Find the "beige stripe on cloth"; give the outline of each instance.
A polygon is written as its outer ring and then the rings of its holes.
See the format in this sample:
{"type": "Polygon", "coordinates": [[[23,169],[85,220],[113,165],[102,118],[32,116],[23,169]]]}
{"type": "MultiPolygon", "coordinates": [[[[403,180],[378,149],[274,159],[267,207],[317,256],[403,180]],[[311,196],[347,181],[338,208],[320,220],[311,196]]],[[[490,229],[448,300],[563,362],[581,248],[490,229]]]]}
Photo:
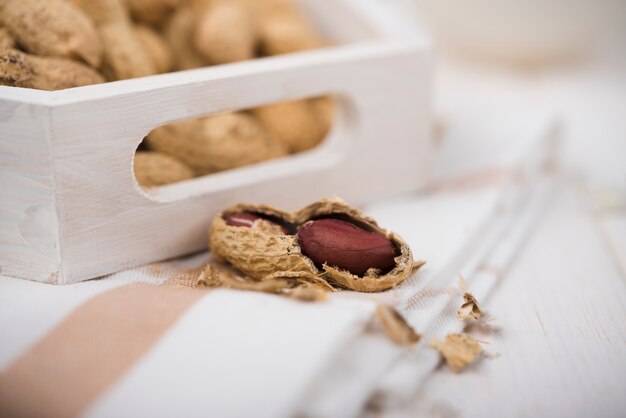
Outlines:
{"type": "Polygon", "coordinates": [[[143,283],[132,283],[108,291],[94,297],[77,308],[67,318],[20,357],[0,377],[0,417],[34,417],[69,418],[77,416],[110,387],[153,346],[156,341],[179,319],[183,313],[204,295],[206,291],[181,287],[160,286],[143,283]]]}

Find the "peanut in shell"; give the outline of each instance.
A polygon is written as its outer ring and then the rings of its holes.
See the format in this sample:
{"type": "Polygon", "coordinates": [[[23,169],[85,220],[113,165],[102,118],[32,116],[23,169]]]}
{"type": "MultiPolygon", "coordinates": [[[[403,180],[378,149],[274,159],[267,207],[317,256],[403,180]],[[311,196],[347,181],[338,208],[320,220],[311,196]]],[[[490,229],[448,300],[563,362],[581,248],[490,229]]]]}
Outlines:
{"type": "Polygon", "coordinates": [[[1,0],[0,5],[0,24],[4,25],[22,48],[29,53],[41,56],[74,59],[84,62],[93,67],[99,67],[102,61],[103,47],[94,25],[84,13],[72,4],[63,0],[1,0]]]}
{"type": "Polygon", "coordinates": [[[244,3],[238,0],[212,0],[203,7],[198,7],[199,12],[194,33],[194,43],[196,48],[211,64],[223,64],[252,59],[254,58],[257,41],[256,31],[251,11],[244,3]]]}
{"type": "Polygon", "coordinates": [[[15,87],[29,88],[52,91],[100,83],[104,82],[103,76],[88,66],[70,59],[34,56],[14,49],[0,50],[0,85],[15,87]]]}
{"type": "Polygon", "coordinates": [[[121,0],[70,0],[88,15],[95,24],[103,44],[104,52],[103,73],[112,81],[153,75],[158,72],[156,66],[144,45],[135,32],[125,3],[121,0]]]}
{"type": "Polygon", "coordinates": [[[168,44],[162,36],[162,35],[150,27],[145,25],[134,25],[134,31],[136,36],[139,40],[153,63],[155,70],[159,73],[165,73],[171,71],[174,65],[174,61],[173,54],[168,44]]]}
{"type": "Polygon", "coordinates": [[[167,20],[186,0],[126,0],[128,8],[133,18],[137,21],[147,25],[159,27],[164,24],[167,20]]]}
{"type": "Polygon", "coordinates": [[[376,221],[338,199],[330,200],[324,199],[293,213],[287,213],[265,205],[238,205],[215,216],[212,222],[209,233],[209,246],[215,257],[227,262],[246,275],[261,281],[278,273],[316,277],[321,278],[333,286],[363,292],[378,292],[395,287],[412,273],[413,257],[409,247],[400,237],[379,227],[376,221]],[[315,261],[303,254],[296,233],[297,229],[311,220],[325,218],[348,220],[366,230],[384,235],[396,248],[395,266],[388,271],[382,271],[372,268],[360,276],[324,263],[318,268],[315,261]],[[234,213],[251,213],[259,215],[272,223],[284,225],[292,234],[282,233],[261,223],[259,228],[228,225],[225,218],[234,213]]]}
{"type": "Polygon", "coordinates": [[[183,163],[168,155],[153,151],[143,151],[135,153],[134,162],[134,171],[135,177],[140,186],[144,188],[157,187],[186,180],[193,178],[193,171],[183,163]]]}
{"type": "Polygon", "coordinates": [[[286,155],[288,150],[273,138],[269,136],[254,116],[244,112],[232,112],[198,119],[186,120],[169,124],[154,130],[148,135],[147,145],[151,148],[176,157],[192,168],[197,175],[204,175],[257,163],[286,155]]]}
{"type": "Polygon", "coordinates": [[[314,106],[312,100],[296,100],[270,104],[253,109],[253,113],[259,120],[265,129],[291,152],[293,153],[305,151],[313,148],[323,141],[328,130],[328,128],[314,106]]]}
{"type": "Polygon", "coordinates": [[[191,7],[184,5],[177,9],[164,26],[163,35],[171,50],[174,56],[174,66],[176,70],[184,70],[202,67],[210,64],[208,60],[198,52],[194,45],[193,39],[194,35],[195,19],[194,12],[191,7]]]}

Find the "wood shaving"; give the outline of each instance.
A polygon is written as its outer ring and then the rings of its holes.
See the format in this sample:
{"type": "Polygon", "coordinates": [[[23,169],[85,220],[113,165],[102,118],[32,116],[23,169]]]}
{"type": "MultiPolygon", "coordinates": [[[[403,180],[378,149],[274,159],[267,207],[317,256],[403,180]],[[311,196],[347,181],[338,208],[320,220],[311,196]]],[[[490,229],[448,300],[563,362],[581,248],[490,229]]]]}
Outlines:
{"type": "Polygon", "coordinates": [[[388,305],[379,305],[376,310],[376,315],[382,326],[386,334],[395,342],[399,344],[408,346],[416,344],[421,338],[399,313],[396,309],[388,305]]]}
{"type": "Polygon", "coordinates": [[[438,350],[446,361],[451,370],[458,373],[474,362],[483,355],[483,350],[479,342],[472,337],[464,333],[458,334],[448,334],[443,342],[436,338],[429,343],[430,346],[438,350]]]}
{"type": "Polygon", "coordinates": [[[464,302],[461,306],[457,312],[457,318],[461,320],[470,320],[468,319],[480,320],[483,314],[483,312],[475,297],[469,292],[465,292],[463,295],[464,302]]]}
{"type": "Polygon", "coordinates": [[[198,287],[224,288],[248,291],[255,291],[285,296],[293,299],[310,302],[323,301],[328,298],[328,293],[333,290],[329,285],[321,280],[317,281],[314,277],[308,277],[304,275],[287,274],[277,275],[260,280],[253,279],[249,277],[237,274],[228,268],[209,263],[200,274],[197,283],[198,287]]]}

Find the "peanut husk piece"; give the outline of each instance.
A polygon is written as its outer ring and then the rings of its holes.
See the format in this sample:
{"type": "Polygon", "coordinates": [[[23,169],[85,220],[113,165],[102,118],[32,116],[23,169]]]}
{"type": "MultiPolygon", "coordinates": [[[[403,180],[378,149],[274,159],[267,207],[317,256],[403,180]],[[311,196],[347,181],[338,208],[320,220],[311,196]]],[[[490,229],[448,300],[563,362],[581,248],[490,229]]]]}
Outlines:
{"type": "Polygon", "coordinates": [[[413,261],[411,252],[407,244],[398,236],[379,227],[373,219],[365,216],[358,210],[349,206],[339,199],[324,199],[293,213],[287,213],[265,205],[238,205],[215,216],[212,222],[209,233],[209,247],[213,253],[247,275],[260,280],[277,272],[287,272],[297,274],[308,274],[318,276],[335,286],[363,292],[377,292],[394,287],[408,277],[412,270],[413,261]],[[315,266],[314,262],[303,254],[299,245],[295,233],[296,226],[301,225],[310,220],[330,215],[339,218],[347,218],[365,228],[383,234],[394,243],[400,253],[396,258],[396,267],[383,275],[371,268],[362,278],[327,264],[320,269],[315,266]],[[267,216],[271,219],[284,223],[292,228],[294,234],[290,235],[271,233],[255,228],[232,227],[225,222],[224,217],[234,213],[249,212],[267,216]]]}
{"type": "Polygon", "coordinates": [[[451,370],[458,373],[474,362],[484,354],[483,350],[478,341],[467,334],[462,333],[460,334],[448,334],[443,342],[438,339],[432,340],[429,345],[438,350],[446,361],[451,370]]]}
{"type": "Polygon", "coordinates": [[[279,295],[303,301],[312,302],[326,300],[329,292],[334,290],[325,283],[320,283],[303,275],[288,275],[268,277],[264,280],[260,281],[244,276],[240,275],[228,268],[214,264],[209,263],[200,275],[197,282],[197,287],[224,288],[247,291],[254,291],[279,295]]]}
{"type": "Polygon", "coordinates": [[[426,261],[422,260],[415,260],[412,265],[411,271],[411,275],[412,274],[416,272],[422,268],[426,263],[426,261]]]}
{"type": "Polygon", "coordinates": [[[483,314],[482,308],[481,308],[476,299],[472,294],[468,292],[464,292],[463,296],[464,302],[457,312],[457,318],[463,320],[473,319],[476,320],[480,320],[483,314]]]}
{"type": "Polygon", "coordinates": [[[395,342],[402,345],[410,346],[416,344],[421,338],[399,313],[396,309],[388,305],[379,305],[376,310],[376,315],[387,335],[395,342]]]}

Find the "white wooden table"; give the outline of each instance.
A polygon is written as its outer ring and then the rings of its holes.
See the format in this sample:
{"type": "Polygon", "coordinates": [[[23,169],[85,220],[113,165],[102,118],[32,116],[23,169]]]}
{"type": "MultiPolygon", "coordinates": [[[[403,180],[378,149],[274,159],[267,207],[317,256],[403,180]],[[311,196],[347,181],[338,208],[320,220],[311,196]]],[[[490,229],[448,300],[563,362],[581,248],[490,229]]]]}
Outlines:
{"type": "Polygon", "coordinates": [[[487,350],[502,354],[498,359],[483,361],[458,376],[442,366],[423,384],[412,405],[387,415],[393,416],[460,417],[626,417],[626,117],[626,52],[622,38],[584,63],[575,66],[525,72],[470,64],[443,56],[439,64],[436,94],[437,110],[442,116],[453,114],[471,103],[473,93],[489,91],[494,102],[510,101],[556,109],[563,116],[565,139],[563,154],[564,180],[515,261],[485,305],[501,328],[500,333],[481,336],[491,344],[487,350]]]}
{"type": "Polygon", "coordinates": [[[491,342],[489,350],[502,354],[498,359],[484,361],[462,374],[455,374],[442,367],[426,381],[410,412],[429,417],[503,417],[507,416],[560,417],[623,417],[626,410],[626,304],[626,284],[614,259],[608,254],[605,239],[592,212],[586,192],[570,183],[559,190],[516,261],[485,305],[494,316],[501,330],[498,334],[482,335],[483,339],[491,342]]]}

